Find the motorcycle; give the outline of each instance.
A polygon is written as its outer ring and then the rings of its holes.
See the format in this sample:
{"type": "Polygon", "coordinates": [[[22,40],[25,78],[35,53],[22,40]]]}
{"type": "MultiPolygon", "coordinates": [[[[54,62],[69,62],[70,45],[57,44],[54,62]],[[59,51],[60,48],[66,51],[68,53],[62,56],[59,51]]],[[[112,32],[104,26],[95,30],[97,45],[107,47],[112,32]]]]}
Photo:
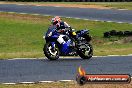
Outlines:
{"type": "Polygon", "coordinates": [[[56,60],[60,57],[58,56],[71,56],[75,55],[75,56],[79,55],[82,59],[90,59],[92,57],[93,53],[93,49],[91,43],[90,45],[91,37],[89,34],[89,31],[88,30],[84,30],[76,31],[72,29],[69,30],[69,28],[65,33],[67,34],[61,34],[57,31],[56,26],[50,26],[47,31],[46,35],[43,37],[46,41],[46,42],[43,49],[45,56],[50,60],[56,60]],[[65,43],[61,44],[56,40],[59,38],[60,35],[65,41],[65,43]]]}

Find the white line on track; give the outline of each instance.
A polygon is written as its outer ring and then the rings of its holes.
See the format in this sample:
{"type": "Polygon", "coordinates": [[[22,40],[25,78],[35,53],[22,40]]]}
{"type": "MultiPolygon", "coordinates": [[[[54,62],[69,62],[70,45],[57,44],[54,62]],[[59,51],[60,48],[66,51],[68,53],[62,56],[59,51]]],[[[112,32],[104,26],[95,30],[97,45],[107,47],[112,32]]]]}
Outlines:
{"type": "Polygon", "coordinates": [[[132,56],[132,54],[127,54],[129,55],[106,55],[109,56],[132,56]]]}
{"type": "MultiPolygon", "coordinates": [[[[22,84],[30,84],[43,83],[47,83],[60,82],[73,82],[77,80],[59,80],[57,81],[44,81],[32,82],[24,82],[12,83],[0,83],[1,84],[9,85],[22,84]]],[[[132,77],[131,78],[132,80],[132,77]]]]}
{"type": "Polygon", "coordinates": [[[128,54],[128,56],[132,56],[132,54],[128,54]]]}
{"type": "Polygon", "coordinates": [[[40,5],[35,5],[38,6],[42,6],[40,5]]]}
{"type": "Polygon", "coordinates": [[[19,82],[19,84],[34,84],[36,82],[19,82]]]}
{"type": "Polygon", "coordinates": [[[15,85],[17,83],[2,83],[0,84],[11,85],[15,85]]]}
{"type": "Polygon", "coordinates": [[[39,83],[51,83],[56,81],[39,81],[39,83]]]}
{"type": "Polygon", "coordinates": [[[108,22],[114,22],[112,21],[105,21],[108,22]]]}
{"type": "MultiPolygon", "coordinates": [[[[113,55],[101,56],[91,56],[94,57],[112,57],[125,56],[132,56],[132,54],[127,54],[129,55],[113,55]]],[[[30,59],[35,60],[36,58],[14,58],[12,59],[6,59],[9,60],[19,60],[30,59]]],[[[78,56],[60,56],[60,58],[81,58],[78,56]]],[[[45,57],[39,57],[41,58],[37,58],[39,59],[47,58],[45,57]]]]}
{"type": "Polygon", "coordinates": [[[75,80],[59,80],[59,82],[70,82],[75,80]]]}
{"type": "MultiPolygon", "coordinates": [[[[19,13],[22,14],[28,14],[26,13],[19,13]]],[[[34,15],[35,15],[35,14],[34,13],[34,15]]]]}
{"type": "Polygon", "coordinates": [[[63,7],[61,6],[52,6],[55,7],[63,7]]]}
{"type": "Polygon", "coordinates": [[[129,10],[127,9],[117,9],[120,10],[129,10]]]}
{"type": "Polygon", "coordinates": [[[39,16],[41,14],[35,14],[33,15],[39,16]]]}
{"type": "Polygon", "coordinates": [[[91,56],[94,57],[109,57],[107,56],[91,56]]]}
{"type": "MultiPolygon", "coordinates": [[[[22,59],[23,60],[28,58],[14,58],[12,59],[7,59],[10,60],[18,60],[22,59]]],[[[37,58],[29,58],[27,59],[32,59],[32,60],[37,58]]]]}
{"type": "MultiPolygon", "coordinates": [[[[25,14],[36,15],[47,16],[51,16],[53,15],[48,15],[44,14],[46,15],[39,14],[35,14],[25,13],[17,13],[19,14],[25,14]]],[[[69,18],[78,19],[87,20],[91,20],[89,19],[81,18],[71,17],[59,16],[62,17],[69,18]]],[[[113,22],[115,21],[109,21],[97,20],[92,20],[90,21],[94,21],[107,22],[113,22]]],[[[126,23],[128,22],[114,22],[116,23],[126,23]]],[[[6,12],[9,13],[16,13],[18,12],[6,12]]],[[[5,11],[0,11],[0,12],[4,12],[5,11]]],[[[132,24],[132,23],[127,23],[130,24],[132,24]]]]}
{"type": "Polygon", "coordinates": [[[116,22],[119,23],[125,23],[123,22],[116,22]]]}
{"type": "Polygon", "coordinates": [[[15,12],[7,12],[10,13],[17,13],[15,12]]]}
{"type": "Polygon", "coordinates": [[[93,20],[96,21],[101,21],[99,20],[93,20]]]}
{"type": "Polygon", "coordinates": [[[15,4],[18,5],[26,5],[24,4],[15,4]]]}
{"type": "MultiPolygon", "coordinates": [[[[73,18],[76,19],[82,19],[80,18],[73,18]]],[[[72,17],[71,16],[71,18],[72,18],[72,17]]]]}
{"type": "Polygon", "coordinates": [[[85,20],[91,20],[89,19],[82,19],[85,20]]]}
{"type": "Polygon", "coordinates": [[[72,18],[70,17],[65,17],[68,18],[72,18]]]}
{"type": "Polygon", "coordinates": [[[107,55],[110,56],[120,56],[118,55],[107,55]]]}
{"type": "MultiPolygon", "coordinates": [[[[22,84],[29,84],[42,83],[47,83],[60,82],[72,82],[73,81],[73,82],[77,80],[57,80],[59,81],[44,81],[32,82],[22,82],[10,83],[11,82],[7,83],[2,82],[4,83],[0,83],[0,84],[9,85],[22,84]]],[[[132,80],[132,77],[131,78],[132,80]]]]}

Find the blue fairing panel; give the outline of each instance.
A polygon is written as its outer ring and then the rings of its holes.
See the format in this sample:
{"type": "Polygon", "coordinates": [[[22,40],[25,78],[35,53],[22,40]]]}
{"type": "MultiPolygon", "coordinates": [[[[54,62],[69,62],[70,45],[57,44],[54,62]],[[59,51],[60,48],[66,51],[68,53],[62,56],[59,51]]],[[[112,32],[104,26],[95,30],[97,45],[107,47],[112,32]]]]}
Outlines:
{"type": "Polygon", "coordinates": [[[50,37],[50,38],[54,40],[58,39],[58,35],[54,35],[50,37]]]}
{"type": "Polygon", "coordinates": [[[83,35],[88,33],[88,30],[82,30],[76,35],[79,37],[83,36],[83,35]]]}
{"type": "Polygon", "coordinates": [[[65,42],[67,43],[62,44],[61,52],[65,54],[67,54],[72,51],[71,50],[69,47],[70,43],[72,42],[70,41],[65,42]]]}

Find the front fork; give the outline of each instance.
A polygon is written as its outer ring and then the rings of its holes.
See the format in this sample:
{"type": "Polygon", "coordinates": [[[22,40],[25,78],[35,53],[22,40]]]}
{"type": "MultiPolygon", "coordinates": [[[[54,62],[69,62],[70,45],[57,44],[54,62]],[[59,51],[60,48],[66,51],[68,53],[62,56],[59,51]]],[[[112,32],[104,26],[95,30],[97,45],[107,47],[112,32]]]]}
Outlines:
{"type": "Polygon", "coordinates": [[[51,48],[54,52],[55,50],[55,42],[51,42],[51,47],[53,48],[51,48]]]}

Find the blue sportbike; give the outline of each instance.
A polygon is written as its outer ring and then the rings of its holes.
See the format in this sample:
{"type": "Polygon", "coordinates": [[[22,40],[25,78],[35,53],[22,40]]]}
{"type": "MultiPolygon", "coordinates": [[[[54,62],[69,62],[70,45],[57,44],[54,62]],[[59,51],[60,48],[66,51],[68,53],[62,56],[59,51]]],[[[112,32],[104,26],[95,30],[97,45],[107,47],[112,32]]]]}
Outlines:
{"type": "Polygon", "coordinates": [[[46,42],[43,49],[45,56],[50,60],[56,60],[60,57],[58,56],[75,56],[79,55],[82,59],[90,59],[92,57],[93,53],[93,49],[91,43],[90,45],[91,37],[89,34],[89,31],[88,30],[84,30],[76,31],[72,29],[70,29],[66,30],[65,34],[63,34],[59,33],[57,29],[56,30],[56,26],[50,26],[47,31],[47,32],[44,36],[44,40],[45,38],[46,42]],[[64,36],[62,37],[65,41],[65,43],[60,44],[57,40],[60,36],[64,36]]]}

